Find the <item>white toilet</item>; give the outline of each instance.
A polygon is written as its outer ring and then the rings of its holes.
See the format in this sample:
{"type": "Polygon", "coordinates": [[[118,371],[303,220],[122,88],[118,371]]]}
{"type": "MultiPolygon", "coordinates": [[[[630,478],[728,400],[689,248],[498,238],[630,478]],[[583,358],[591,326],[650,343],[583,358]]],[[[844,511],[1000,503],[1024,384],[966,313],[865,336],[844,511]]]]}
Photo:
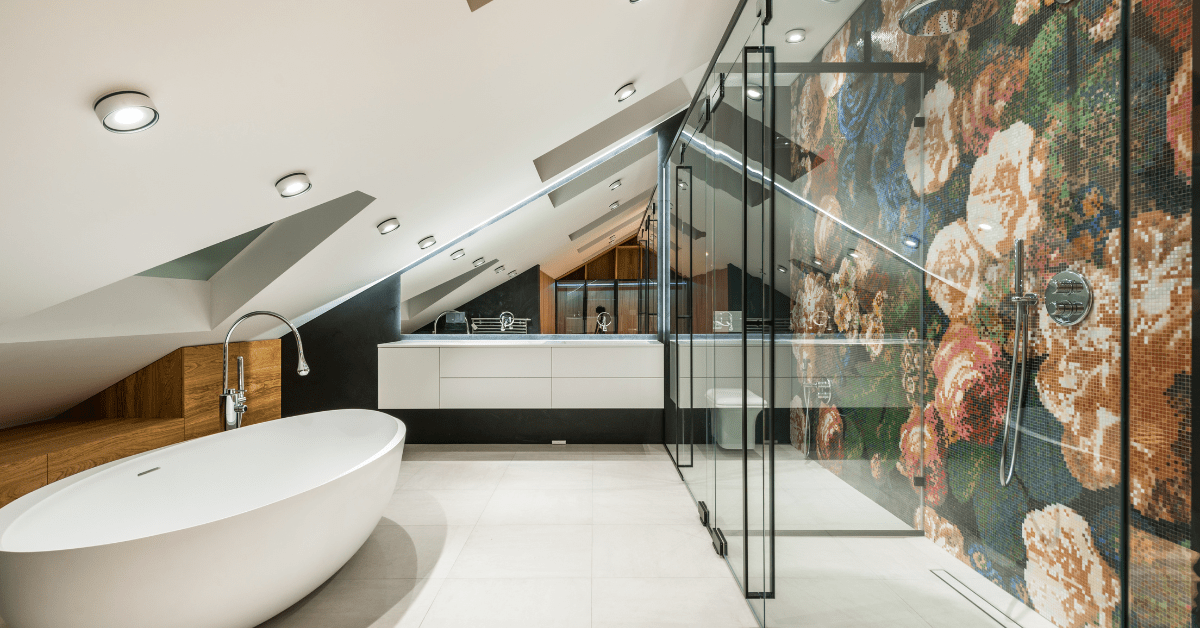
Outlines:
{"type": "MultiPolygon", "coordinates": [[[[709,407],[713,408],[713,430],[714,438],[718,446],[724,449],[741,449],[743,440],[739,434],[742,417],[741,413],[743,397],[743,391],[739,388],[717,388],[706,391],[709,407]]],[[[746,433],[746,443],[755,444],[755,431],[756,421],[765,405],[763,399],[753,392],[746,391],[747,416],[746,433]]]]}

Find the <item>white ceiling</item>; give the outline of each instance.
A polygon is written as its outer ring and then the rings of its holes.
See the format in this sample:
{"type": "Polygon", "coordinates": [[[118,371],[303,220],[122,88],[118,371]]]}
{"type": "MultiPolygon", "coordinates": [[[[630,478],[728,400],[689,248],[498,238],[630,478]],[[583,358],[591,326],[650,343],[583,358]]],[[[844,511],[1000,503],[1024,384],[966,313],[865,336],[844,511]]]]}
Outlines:
{"type": "MultiPolygon", "coordinates": [[[[472,13],[465,0],[325,2],[184,2],[11,0],[0,4],[0,120],[0,294],[0,338],[6,323],[23,320],[24,329],[44,311],[210,245],[359,190],[376,199],[251,299],[242,310],[270,309],[296,318],[310,313],[419,259],[418,240],[432,234],[445,243],[543,186],[531,161],[683,76],[693,90],[736,5],[736,0],[496,0],[472,13]],[[105,132],[90,109],[96,97],[123,88],[149,93],[163,116],[152,130],[127,136],[105,132]],[[313,191],[292,199],[279,198],[272,184],[281,176],[300,169],[311,175],[313,191]],[[380,238],[374,224],[395,215],[402,225],[395,233],[380,238]],[[626,103],[616,103],[613,91],[633,80],[639,92],[626,103]]],[[[208,321],[208,331],[187,331],[203,324],[147,321],[149,333],[101,330],[81,307],[76,315],[58,308],[53,319],[71,327],[70,339],[0,342],[0,426],[50,417],[178,346],[219,341],[232,317],[208,321]]],[[[521,220],[513,216],[508,238],[486,253],[520,267],[540,260],[521,260],[521,220]]],[[[586,193],[548,212],[577,208],[581,227],[599,214],[586,193]]],[[[276,328],[266,322],[239,327],[239,338],[255,337],[276,328]]],[[[796,0],[813,14],[833,6],[817,0],[796,0]]],[[[179,315],[165,306],[160,317],[179,315]]]]}

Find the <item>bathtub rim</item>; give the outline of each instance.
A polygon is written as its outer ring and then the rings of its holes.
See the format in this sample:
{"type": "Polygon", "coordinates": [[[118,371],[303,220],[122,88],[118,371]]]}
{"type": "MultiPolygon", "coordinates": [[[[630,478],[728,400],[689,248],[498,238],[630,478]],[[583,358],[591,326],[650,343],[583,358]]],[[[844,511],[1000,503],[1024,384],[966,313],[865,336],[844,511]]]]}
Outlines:
{"type": "Polygon", "coordinates": [[[277,419],[243,427],[238,431],[272,425],[280,421],[316,415],[349,412],[370,412],[389,418],[397,424],[396,432],[388,442],[372,455],[339,474],[330,477],[317,484],[301,490],[289,492],[277,498],[222,517],[203,520],[184,526],[161,530],[152,534],[116,541],[46,549],[25,550],[6,548],[3,539],[14,523],[40,503],[90,478],[128,463],[132,463],[147,456],[201,441],[206,438],[222,436],[230,432],[220,432],[150,450],[103,464],[51,483],[22,496],[0,509],[0,553],[29,554],[69,551],[133,542],[191,529],[240,516],[284,501],[326,485],[359,470],[384,456],[406,441],[407,426],[397,418],[377,410],[359,409],[338,409],[321,411],[277,419]]]}

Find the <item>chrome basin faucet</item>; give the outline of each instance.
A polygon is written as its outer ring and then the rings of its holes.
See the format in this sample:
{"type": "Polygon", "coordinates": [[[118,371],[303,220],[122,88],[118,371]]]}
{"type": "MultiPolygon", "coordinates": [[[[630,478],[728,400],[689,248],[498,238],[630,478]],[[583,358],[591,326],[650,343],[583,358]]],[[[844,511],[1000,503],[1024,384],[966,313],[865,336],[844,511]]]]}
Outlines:
{"type": "Polygon", "coordinates": [[[243,414],[248,410],[244,377],[244,359],[240,355],[237,359],[238,387],[234,389],[228,387],[229,355],[229,342],[235,328],[244,320],[259,315],[273,316],[288,325],[294,335],[297,347],[298,359],[297,373],[301,376],[306,376],[310,371],[305,359],[300,335],[297,329],[288,319],[277,313],[266,311],[254,311],[241,316],[229,329],[223,344],[223,362],[222,393],[220,397],[220,410],[223,429],[229,430],[241,427],[243,414]]]}

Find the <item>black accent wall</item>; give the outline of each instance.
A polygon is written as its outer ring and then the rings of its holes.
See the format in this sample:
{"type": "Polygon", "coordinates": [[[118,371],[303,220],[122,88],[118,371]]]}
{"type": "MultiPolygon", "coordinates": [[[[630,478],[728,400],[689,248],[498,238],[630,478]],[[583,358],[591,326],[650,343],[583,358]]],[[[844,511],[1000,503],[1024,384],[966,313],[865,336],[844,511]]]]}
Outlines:
{"type": "MultiPolygon", "coordinates": [[[[511,312],[517,319],[530,318],[529,327],[530,333],[540,333],[540,266],[535,266],[488,291],[472,300],[454,309],[465,312],[468,318],[484,317],[495,318],[505,311],[511,312]]],[[[411,333],[424,334],[433,332],[433,323],[431,323],[411,333]]]]}
{"type": "Polygon", "coordinates": [[[395,274],[299,327],[311,373],[301,378],[290,365],[296,364],[296,348],[290,333],[282,337],[282,417],[326,410],[351,408],[376,409],[378,404],[378,344],[400,340],[400,274],[395,274]]]}

